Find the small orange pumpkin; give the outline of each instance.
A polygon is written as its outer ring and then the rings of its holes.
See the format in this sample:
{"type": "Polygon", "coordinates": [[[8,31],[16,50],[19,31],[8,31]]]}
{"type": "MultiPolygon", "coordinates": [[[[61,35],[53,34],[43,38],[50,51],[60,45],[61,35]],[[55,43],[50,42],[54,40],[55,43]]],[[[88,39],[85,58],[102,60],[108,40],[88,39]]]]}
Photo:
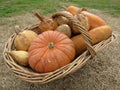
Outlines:
{"type": "Polygon", "coordinates": [[[38,72],[50,72],[55,70],[61,67],[66,65],[72,61],[74,59],[75,55],[75,48],[73,43],[71,39],[70,39],[64,34],[57,31],[46,31],[41,34],[35,39],[33,41],[31,44],[31,45],[28,51],[29,51],[29,64],[31,68],[38,72]]]}

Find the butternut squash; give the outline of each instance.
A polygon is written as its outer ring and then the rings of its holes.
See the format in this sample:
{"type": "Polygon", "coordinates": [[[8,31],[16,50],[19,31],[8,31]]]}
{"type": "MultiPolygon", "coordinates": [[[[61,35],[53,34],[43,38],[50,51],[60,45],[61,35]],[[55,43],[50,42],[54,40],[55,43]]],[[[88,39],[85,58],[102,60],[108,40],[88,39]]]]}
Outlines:
{"type": "MultiPolygon", "coordinates": [[[[92,40],[93,45],[94,45],[102,41],[107,39],[108,38],[112,35],[112,30],[110,26],[106,25],[102,26],[101,26],[93,29],[88,32],[88,33],[90,36],[92,40]]],[[[86,44],[81,34],[79,35],[77,35],[71,38],[74,43],[76,51],[76,56],[77,56],[84,52],[87,48],[86,49],[86,44]]]]}
{"type": "Polygon", "coordinates": [[[90,29],[93,29],[100,26],[106,25],[106,22],[100,17],[91,13],[86,11],[83,11],[80,13],[88,17],[88,20],[90,25],[90,29]]]}
{"type": "Polygon", "coordinates": [[[75,15],[79,13],[84,15],[88,17],[88,20],[90,25],[90,29],[91,29],[101,26],[106,25],[106,23],[102,18],[87,11],[86,12],[86,8],[85,10],[84,8],[80,10],[80,8],[74,6],[70,6],[66,8],[66,11],[70,12],[71,14],[75,15]]]}

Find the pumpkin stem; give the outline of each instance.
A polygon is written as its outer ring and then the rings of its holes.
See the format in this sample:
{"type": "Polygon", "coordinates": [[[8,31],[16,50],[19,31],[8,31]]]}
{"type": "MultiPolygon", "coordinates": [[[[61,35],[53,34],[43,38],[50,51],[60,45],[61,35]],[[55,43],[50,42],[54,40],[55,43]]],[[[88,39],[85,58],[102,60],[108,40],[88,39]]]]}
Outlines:
{"type": "Polygon", "coordinates": [[[22,31],[21,30],[19,26],[17,24],[15,27],[15,33],[18,34],[22,31]]]}
{"type": "Polygon", "coordinates": [[[49,49],[51,49],[55,47],[54,43],[52,42],[48,43],[48,45],[49,49]]]}
{"type": "Polygon", "coordinates": [[[41,21],[44,22],[44,17],[38,13],[33,14],[41,21]]]}

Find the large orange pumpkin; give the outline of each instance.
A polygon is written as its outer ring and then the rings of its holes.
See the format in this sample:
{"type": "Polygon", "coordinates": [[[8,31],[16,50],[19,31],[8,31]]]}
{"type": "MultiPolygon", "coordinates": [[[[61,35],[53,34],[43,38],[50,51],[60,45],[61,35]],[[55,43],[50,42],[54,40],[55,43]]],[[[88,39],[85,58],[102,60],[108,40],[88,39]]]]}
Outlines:
{"type": "Polygon", "coordinates": [[[75,48],[73,43],[71,39],[69,39],[66,35],[61,33],[57,31],[47,31],[45,32],[44,32],[37,37],[37,38],[33,40],[30,47],[28,51],[29,51],[29,63],[30,67],[38,72],[50,72],[55,70],[61,67],[66,65],[72,61],[74,59],[75,55],[75,48]]]}

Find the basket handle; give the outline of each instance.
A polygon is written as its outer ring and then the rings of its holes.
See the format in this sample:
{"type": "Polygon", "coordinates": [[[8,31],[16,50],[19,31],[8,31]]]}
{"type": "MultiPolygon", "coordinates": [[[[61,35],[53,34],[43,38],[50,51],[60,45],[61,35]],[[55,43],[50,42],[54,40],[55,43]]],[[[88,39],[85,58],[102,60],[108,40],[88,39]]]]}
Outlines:
{"type": "Polygon", "coordinates": [[[92,57],[94,57],[96,53],[92,46],[92,40],[89,35],[86,29],[87,28],[84,28],[76,18],[69,14],[61,11],[62,12],[58,12],[52,15],[52,18],[54,18],[58,16],[63,16],[70,20],[71,24],[72,22],[72,27],[75,31],[75,29],[79,30],[83,37],[87,46],[87,49],[90,53],[92,57]]]}

